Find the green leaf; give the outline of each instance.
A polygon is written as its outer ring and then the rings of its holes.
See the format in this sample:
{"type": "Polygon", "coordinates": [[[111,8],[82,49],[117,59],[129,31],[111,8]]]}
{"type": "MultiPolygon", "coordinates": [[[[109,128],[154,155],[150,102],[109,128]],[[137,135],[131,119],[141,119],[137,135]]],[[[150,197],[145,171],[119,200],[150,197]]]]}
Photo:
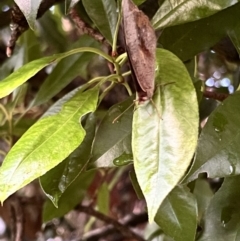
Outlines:
{"type": "Polygon", "coordinates": [[[240,174],[240,151],[239,147],[240,139],[240,129],[239,122],[240,104],[239,106],[240,98],[240,92],[237,92],[230,96],[215,109],[209,117],[207,122],[202,131],[199,139],[195,159],[193,165],[190,170],[186,178],[186,181],[191,181],[197,178],[200,173],[207,173],[208,177],[223,177],[232,175],[236,175],[240,174]]]}
{"type": "Polygon", "coordinates": [[[85,131],[79,122],[83,116],[90,112],[95,111],[98,98],[98,90],[95,88],[82,93],[81,87],[80,90],[72,92],[72,97],[65,102],[62,107],[62,100],[51,108],[48,113],[41,118],[36,124],[31,127],[13,147],[6,157],[0,169],[0,199],[2,202],[10,195],[33,180],[39,177],[57,165],[67,157],[82,142],[85,135],[85,131]]]}
{"type": "Polygon", "coordinates": [[[146,200],[148,208],[149,220],[152,221],[159,207],[167,195],[178,183],[186,171],[191,161],[196,146],[198,134],[198,110],[196,93],[190,77],[185,67],[179,59],[171,53],[163,49],[157,49],[157,64],[158,72],[156,78],[157,89],[153,98],[154,106],[150,100],[145,102],[137,107],[134,113],[133,122],[133,131],[132,144],[134,160],[134,165],[138,181],[146,200]]]}
{"type": "Polygon", "coordinates": [[[177,25],[185,23],[190,22],[204,18],[214,14],[237,3],[238,0],[233,1],[229,0],[206,0],[202,1],[192,0],[165,0],[161,6],[154,16],[152,20],[153,27],[156,29],[165,28],[170,26],[177,25]]]}
{"type": "Polygon", "coordinates": [[[25,65],[13,73],[3,80],[0,81],[0,98],[4,97],[11,93],[11,92],[19,86],[26,82],[27,80],[33,76],[39,71],[48,65],[54,62],[60,61],[62,59],[73,54],[84,52],[90,52],[99,54],[105,57],[108,61],[112,62],[112,58],[101,51],[97,49],[89,47],[81,47],[83,48],[78,48],[64,53],[58,54],[56,54],[52,56],[46,57],[36,60],[33,61],[25,65]]]}
{"type": "Polygon", "coordinates": [[[62,15],[58,15],[54,14],[50,11],[48,11],[44,13],[44,15],[39,19],[38,20],[39,25],[40,39],[43,46],[44,42],[46,45],[57,52],[61,52],[66,51],[67,47],[69,43],[67,38],[66,33],[62,28],[62,15]]]}
{"type": "Polygon", "coordinates": [[[145,2],[147,0],[133,0],[133,1],[135,5],[139,5],[145,2]]]}
{"type": "MultiPolygon", "coordinates": [[[[48,199],[45,204],[44,206],[43,213],[43,222],[45,222],[49,221],[54,218],[61,217],[71,210],[84,199],[87,195],[87,190],[92,181],[93,178],[95,173],[94,171],[91,171],[83,173],[80,174],[63,194],[60,199],[59,202],[58,208],[55,207],[52,202],[48,199]]],[[[54,181],[54,176],[53,179],[54,181]]]]}
{"type": "Polygon", "coordinates": [[[131,182],[133,186],[134,190],[137,195],[138,199],[144,199],[144,196],[137,180],[136,174],[135,171],[131,171],[129,174],[131,182]]]}
{"type": "Polygon", "coordinates": [[[133,98],[129,98],[121,103],[119,103],[110,108],[103,119],[98,128],[93,146],[92,155],[90,162],[90,167],[115,167],[113,161],[119,159],[123,156],[126,157],[122,161],[123,163],[125,159],[129,160],[129,154],[132,154],[131,145],[131,140],[133,108],[129,108],[133,103],[133,98]],[[118,118],[114,124],[113,121],[117,118],[118,118]],[[121,117],[120,115],[124,112],[124,113],[121,117]]]}
{"type": "Polygon", "coordinates": [[[169,194],[164,201],[160,207],[157,213],[155,218],[155,222],[161,227],[165,234],[171,237],[176,241],[194,241],[196,232],[197,224],[197,203],[195,198],[193,194],[189,192],[189,188],[182,186],[176,186],[169,194]]]}
{"type": "Polygon", "coordinates": [[[231,29],[228,31],[228,35],[230,38],[235,47],[236,51],[237,49],[238,54],[240,54],[240,32],[239,28],[240,30],[240,25],[239,20],[236,25],[237,26],[235,26],[231,29]]]}
{"type": "Polygon", "coordinates": [[[15,2],[18,6],[24,15],[29,25],[29,26],[33,31],[35,28],[35,22],[37,15],[39,7],[42,1],[43,0],[14,0],[15,2]]]}
{"type": "Polygon", "coordinates": [[[29,62],[42,57],[41,51],[41,47],[40,42],[38,38],[37,34],[29,29],[21,36],[20,40],[21,44],[24,48],[24,55],[23,53],[24,60],[24,64],[28,63],[29,62]]]}
{"type": "Polygon", "coordinates": [[[238,240],[235,236],[239,235],[240,223],[239,217],[240,215],[240,206],[238,205],[238,201],[240,198],[240,191],[239,186],[240,180],[240,176],[233,177],[225,178],[225,179],[221,187],[218,191],[214,196],[207,210],[206,210],[204,218],[202,222],[203,231],[201,237],[197,240],[202,241],[209,241],[215,240],[219,241],[234,240],[238,240]]]}
{"type": "Polygon", "coordinates": [[[108,215],[109,211],[109,203],[110,205],[109,198],[109,193],[108,186],[106,182],[104,182],[101,186],[98,191],[97,202],[97,206],[99,211],[104,214],[107,215],[108,215]]]}
{"type": "MultiPolygon", "coordinates": [[[[72,81],[76,77],[86,70],[86,66],[89,62],[93,55],[92,53],[83,52],[83,53],[72,55],[66,58],[61,60],[56,66],[50,75],[49,75],[41,86],[32,103],[31,102],[31,106],[39,105],[45,103],[58,93],[72,81]]],[[[81,36],[80,40],[73,46],[74,48],[78,47],[87,46],[91,46],[96,47],[96,42],[91,38],[85,35],[86,36],[81,36]]]]}
{"type": "Polygon", "coordinates": [[[193,193],[195,196],[197,200],[198,208],[198,220],[200,223],[200,221],[208,206],[213,196],[213,192],[211,189],[208,181],[203,179],[198,179],[195,181],[195,185],[193,193]]]}
{"type": "Polygon", "coordinates": [[[160,37],[159,42],[164,48],[169,50],[175,54],[184,61],[192,58],[196,54],[205,50],[211,47],[221,39],[226,36],[229,31],[237,26],[238,20],[238,14],[240,10],[240,3],[235,5],[207,18],[203,19],[193,22],[177,26],[166,28],[163,32],[160,37]]]}
{"type": "Polygon", "coordinates": [[[71,153],[64,161],[49,171],[44,175],[40,177],[40,183],[42,188],[44,192],[57,208],[58,206],[58,202],[60,198],[72,182],[83,172],[90,157],[91,148],[93,139],[95,135],[95,130],[96,120],[94,115],[90,114],[86,119],[86,123],[84,126],[85,132],[86,130],[86,135],[83,141],[78,148],[71,153]]]}
{"type": "Polygon", "coordinates": [[[92,1],[86,0],[82,0],[84,6],[87,13],[104,37],[108,40],[111,45],[113,41],[113,37],[115,32],[117,20],[117,11],[116,2],[111,0],[90,0],[92,1]]]}

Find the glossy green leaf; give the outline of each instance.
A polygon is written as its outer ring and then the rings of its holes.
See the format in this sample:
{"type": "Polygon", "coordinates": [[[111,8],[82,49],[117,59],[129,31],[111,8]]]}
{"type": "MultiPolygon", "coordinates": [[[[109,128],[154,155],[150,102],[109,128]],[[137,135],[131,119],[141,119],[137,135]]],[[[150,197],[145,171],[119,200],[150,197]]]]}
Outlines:
{"type": "Polygon", "coordinates": [[[159,39],[159,42],[164,48],[169,50],[175,54],[184,61],[193,58],[194,55],[207,49],[211,47],[221,39],[226,36],[229,31],[237,25],[238,21],[238,14],[240,10],[240,3],[235,5],[207,18],[203,19],[193,22],[177,26],[166,28],[161,35],[159,39]]]}
{"type": "MultiPolygon", "coordinates": [[[[54,218],[61,217],[71,210],[84,199],[87,195],[87,189],[91,183],[93,179],[95,172],[93,171],[88,171],[90,172],[81,173],[73,182],[60,198],[58,208],[55,207],[52,202],[48,199],[45,204],[43,210],[43,222],[45,222],[49,221],[54,218]]],[[[53,179],[54,181],[54,176],[53,179]]]]}
{"type": "Polygon", "coordinates": [[[171,53],[163,49],[157,49],[157,66],[158,70],[156,78],[156,91],[153,98],[154,106],[150,100],[138,105],[134,113],[133,122],[133,131],[132,144],[134,160],[134,165],[138,181],[146,200],[148,208],[149,220],[152,221],[159,207],[167,195],[178,183],[186,171],[192,159],[196,146],[198,134],[198,110],[196,93],[190,77],[185,67],[179,59],[171,53]]]}
{"type": "MultiPolygon", "coordinates": [[[[93,55],[92,53],[84,52],[83,53],[72,55],[66,58],[61,60],[56,66],[50,75],[49,75],[41,86],[32,103],[31,102],[31,106],[39,105],[45,103],[58,93],[70,83],[74,78],[83,73],[86,69],[86,67],[93,55]]],[[[86,46],[97,47],[96,42],[91,38],[87,36],[81,36],[80,40],[74,44],[73,48],[86,46]]]]}
{"type": "Polygon", "coordinates": [[[240,92],[236,92],[236,93],[230,96],[215,109],[209,117],[208,120],[201,133],[198,143],[196,155],[193,165],[186,179],[187,181],[191,181],[197,178],[200,173],[207,173],[208,177],[223,177],[227,176],[240,174],[240,151],[239,147],[240,139],[240,133],[239,118],[238,113],[240,113],[240,92]]]}
{"type": "Polygon", "coordinates": [[[83,141],[77,149],[72,152],[64,161],[49,171],[44,175],[40,177],[40,183],[42,188],[44,192],[57,208],[58,206],[58,201],[69,186],[84,170],[89,159],[92,145],[92,142],[95,135],[95,130],[96,120],[94,115],[90,114],[86,119],[84,126],[85,132],[86,130],[86,135],[83,141]]]}
{"type": "Polygon", "coordinates": [[[98,128],[93,146],[91,162],[91,166],[102,167],[115,167],[113,161],[117,162],[120,158],[124,163],[125,159],[129,161],[132,153],[131,146],[131,140],[133,108],[129,108],[133,103],[133,98],[130,98],[125,101],[117,104],[111,107],[101,122],[98,128]],[[114,123],[113,122],[115,118],[119,118],[114,123]],[[124,112],[124,113],[121,117],[120,115],[124,112]]]}
{"type": "Polygon", "coordinates": [[[193,194],[189,192],[189,188],[182,186],[176,186],[169,194],[164,201],[160,207],[157,213],[155,218],[155,222],[161,227],[165,234],[171,237],[176,241],[194,241],[195,239],[197,224],[197,203],[195,198],[193,194]]]}
{"type": "Polygon", "coordinates": [[[200,223],[200,221],[208,206],[213,196],[213,192],[211,189],[208,181],[203,179],[198,179],[195,181],[195,185],[193,193],[196,198],[198,206],[198,220],[200,223]]]}
{"type": "Polygon", "coordinates": [[[205,0],[201,1],[195,0],[165,0],[159,9],[156,13],[152,20],[153,28],[158,29],[165,28],[170,26],[182,24],[188,22],[190,22],[204,18],[214,14],[239,2],[236,0],[233,1],[229,0],[205,0]]]}
{"type": "Polygon", "coordinates": [[[218,191],[214,196],[208,208],[205,213],[204,220],[203,218],[202,225],[203,229],[202,234],[198,240],[199,241],[209,241],[215,240],[219,241],[236,240],[236,236],[239,235],[238,231],[240,227],[240,222],[239,218],[240,214],[240,206],[238,205],[238,201],[240,198],[240,191],[239,186],[240,180],[240,176],[225,178],[224,182],[221,187],[218,191]]]}
{"type": "Polygon", "coordinates": [[[14,0],[15,2],[18,6],[24,15],[28,23],[30,28],[34,30],[35,28],[35,23],[39,7],[42,1],[43,0],[14,0]]]}
{"type": "Polygon", "coordinates": [[[100,53],[100,54],[105,56],[110,62],[112,61],[111,57],[106,55],[106,54],[97,49],[89,47],[81,47],[83,48],[78,48],[64,53],[58,54],[56,54],[52,56],[46,57],[36,60],[33,61],[25,65],[13,73],[3,80],[0,81],[0,98],[4,97],[9,94],[15,89],[19,86],[26,82],[27,80],[33,76],[39,71],[48,65],[54,62],[60,61],[62,59],[73,54],[84,52],[100,53]]]}
{"type": "Polygon", "coordinates": [[[109,197],[109,192],[108,185],[105,181],[101,186],[98,191],[97,200],[98,211],[99,211],[104,214],[107,215],[108,215],[109,211],[109,204],[110,206],[109,197]]]}
{"type": "Polygon", "coordinates": [[[10,195],[33,180],[39,177],[57,165],[67,157],[82,142],[85,135],[85,131],[79,122],[83,116],[90,112],[95,111],[98,99],[98,90],[94,88],[83,93],[81,89],[71,93],[74,95],[62,105],[62,100],[59,101],[59,105],[55,104],[46,115],[41,118],[36,124],[31,127],[13,147],[6,157],[0,169],[0,199],[2,202],[10,195]]]}
{"type": "Polygon", "coordinates": [[[108,40],[110,44],[112,44],[113,38],[115,32],[117,20],[117,11],[116,2],[111,0],[90,0],[92,1],[86,0],[82,0],[84,6],[87,13],[104,37],[108,40]]]}

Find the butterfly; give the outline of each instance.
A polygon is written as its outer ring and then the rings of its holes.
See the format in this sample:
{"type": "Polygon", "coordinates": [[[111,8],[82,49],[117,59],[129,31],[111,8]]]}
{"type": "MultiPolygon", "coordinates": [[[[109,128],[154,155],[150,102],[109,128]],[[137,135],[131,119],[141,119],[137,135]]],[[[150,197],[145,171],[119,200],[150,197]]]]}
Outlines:
{"type": "Polygon", "coordinates": [[[125,41],[126,52],[127,52],[130,64],[130,67],[136,83],[136,88],[138,95],[138,100],[140,103],[152,98],[154,91],[155,68],[156,50],[156,37],[155,32],[147,16],[140,10],[137,7],[131,0],[122,0],[122,14],[123,18],[122,22],[125,41]]]}

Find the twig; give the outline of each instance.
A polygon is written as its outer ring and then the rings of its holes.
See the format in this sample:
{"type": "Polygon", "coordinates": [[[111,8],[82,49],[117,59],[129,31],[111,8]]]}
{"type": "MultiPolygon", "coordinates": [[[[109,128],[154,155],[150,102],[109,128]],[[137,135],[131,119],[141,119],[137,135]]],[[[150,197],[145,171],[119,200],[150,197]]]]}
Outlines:
{"type": "MultiPolygon", "coordinates": [[[[105,237],[108,235],[115,233],[118,231],[113,225],[109,225],[90,231],[83,236],[83,240],[86,241],[91,241],[100,240],[100,238],[105,237]]],[[[146,212],[135,215],[136,214],[134,214],[126,216],[123,220],[120,221],[123,225],[133,227],[137,226],[137,225],[146,223],[148,220],[148,216],[146,212]]]]}
{"type": "MultiPolygon", "coordinates": [[[[8,45],[6,49],[6,54],[9,58],[12,55],[14,48],[18,39],[29,27],[25,17],[19,8],[15,3],[13,7],[12,6],[11,17],[11,22],[10,26],[11,32],[11,36],[8,45]]],[[[40,5],[37,16],[37,18],[40,18],[49,8],[55,4],[60,2],[64,0],[43,0],[40,5]]]]}
{"type": "Polygon", "coordinates": [[[86,206],[78,205],[77,208],[80,212],[83,212],[87,214],[95,217],[105,222],[106,223],[111,225],[116,229],[121,232],[122,235],[129,238],[132,238],[138,241],[144,241],[144,239],[135,233],[125,225],[118,222],[118,221],[111,218],[99,212],[88,206],[86,206]]]}
{"type": "Polygon", "coordinates": [[[79,15],[76,9],[74,8],[72,8],[69,13],[70,15],[70,16],[76,25],[79,30],[80,30],[81,34],[86,34],[92,37],[99,42],[103,44],[109,48],[110,46],[108,42],[107,41],[104,36],[103,36],[97,31],[93,29],[84,22],[79,15]]]}
{"type": "Polygon", "coordinates": [[[23,225],[24,219],[22,207],[20,201],[17,197],[13,196],[11,199],[10,204],[11,211],[12,225],[12,240],[15,241],[22,241],[23,239],[23,225]]]}

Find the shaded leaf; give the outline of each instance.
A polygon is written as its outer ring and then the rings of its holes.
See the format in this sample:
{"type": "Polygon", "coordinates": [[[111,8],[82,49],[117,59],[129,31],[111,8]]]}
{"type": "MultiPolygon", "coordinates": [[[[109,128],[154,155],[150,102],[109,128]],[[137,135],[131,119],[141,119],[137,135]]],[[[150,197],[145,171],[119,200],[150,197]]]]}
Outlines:
{"type": "Polygon", "coordinates": [[[195,185],[193,193],[195,196],[197,200],[198,208],[198,220],[200,221],[208,206],[213,196],[213,192],[211,189],[208,181],[203,179],[198,179],[195,181],[195,185]]]}
{"type": "MultiPolygon", "coordinates": [[[[49,75],[41,86],[34,99],[30,106],[33,106],[43,104],[49,100],[65,87],[76,77],[81,74],[86,70],[86,66],[89,62],[93,55],[92,53],[84,52],[83,53],[72,55],[60,61],[53,70],[51,74],[49,75]]],[[[76,43],[75,43],[73,47],[93,46],[96,47],[96,42],[91,38],[87,36],[81,36],[80,40],[76,43]]]]}
{"type": "Polygon", "coordinates": [[[96,121],[94,115],[90,115],[86,119],[86,123],[84,126],[85,132],[86,130],[86,135],[83,141],[77,149],[76,149],[61,163],[49,171],[44,175],[40,177],[40,183],[42,188],[44,192],[57,208],[58,206],[58,202],[60,198],[69,186],[84,170],[89,159],[91,150],[92,142],[95,135],[95,129],[96,121]]]}
{"type": "Polygon", "coordinates": [[[36,33],[29,29],[21,36],[21,42],[24,47],[24,55],[23,53],[24,60],[24,64],[28,63],[29,62],[42,57],[41,50],[40,42],[37,36],[36,37],[36,33]]]}
{"type": "Polygon", "coordinates": [[[117,11],[116,2],[111,0],[90,0],[92,1],[86,0],[82,0],[84,6],[87,13],[97,27],[104,37],[108,40],[110,44],[112,44],[113,38],[115,32],[117,20],[117,11]]]}
{"type": "MultiPolygon", "coordinates": [[[[45,204],[44,206],[43,213],[43,222],[45,222],[49,221],[54,218],[60,217],[64,215],[68,212],[72,210],[75,206],[81,202],[87,194],[87,189],[91,182],[93,178],[95,173],[94,171],[90,171],[90,172],[81,173],[73,182],[60,198],[58,208],[55,207],[52,202],[48,199],[45,204]]],[[[54,176],[53,179],[54,181],[54,176]]]]}
{"type": "Polygon", "coordinates": [[[169,50],[175,54],[184,61],[192,58],[196,54],[205,50],[211,47],[226,35],[228,31],[237,26],[238,20],[238,14],[240,10],[240,3],[235,5],[207,18],[203,19],[190,23],[185,24],[183,25],[166,28],[163,32],[160,37],[159,42],[163,47],[169,50]],[[228,21],[225,20],[228,19],[228,21]]]}
{"type": "Polygon", "coordinates": [[[125,160],[129,161],[130,155],[132,154],[131,145],[131,134],[132,130],[131,123],[132,125],[133,107],[129,108],[133,103],[133,98],[130,98],[125,101],[117,104],[110,108],[103,119],[98,128],[94,142],[93,147],[92,153],[92,157],[90,161],[90,168],[95,166],[100,167],[114,167],[113,161],[115,160],[115,164],[120,158],[124,163],[125,160]],[[113,123],[113,120],[118,117],[119,117],[115,123],[113,123]],[[125,110],[126,112],[121,116],[120,116],[125,110]]]}
{"type": "Polygon", "coordinates": [[[66,51],[67,48],[69,43],[68,44],[68,39],[66,36],[66,34],[61,27],[62,25],[62,16],[60,15],[55,15],[50,11],[48,11],[44,13],[44,15],[38,20],[39,24],[38,26],[39,28],[40,36],[42,43],[45,43],[52,48],[58,52],[61,52],[66,51]]]}
{"type": "Polygon", "coordinates": [[[239,120],[238,113],[240,113],[240,92],[236,92],[236,93],[230,96],[215,109],[209,117],[207,122],[202,131],[199,139],[195,159],[193,165],[190,170],[186,178],[186,181],[191,181],[197,178],[200,173],[207,173],[208,177],[223,177],[227,176],[240,174],[240,148],[239,150],[240,135],[239,120]]]}
{"type": "Polygon", "coordinates": [[[35,28],[35,22],[37,15],[39,7],[42,1],[43,0],[14,0],[15,2],[18,6],[24,15],[29,25],[29,26],[33,31],[35,28]]]}
{"type": "Polygon", "coordinates": [[[3,201],[10,195],[36,178],[44,174],[65,159],[82,141],[85,135],[85,131],[79,122],[84,115],[95,110],[98,98],[98,90],[95,88],[84,92],[80,89],[79,91],[72,92],[73,96],[69,99],[61,106],[61,99],[59,102],[59,107],[56,103],[54,107],[50,109],[48,114],[46,115],[30,128],[13,147],[6,157],[0,169],[0,200],[3,201]]]}
{"type": "Polygon", "coordinates": [[[153,27],[156,29],[165,28],[170,26],[182,24],[188,22],[190,22],[204,18],[214,14],[239,2],[236,0],[232,1],[230,0],[226,0],[222,1],[216,0],[206,0],[202,1],[194,0],[168,0],[163,2],[161,6],[154,16],[152,20],[153,27]]]}
{"type": "Polygon", "coordinates": [[[235,48],[240,56],[240,25],[239,20],[236,25],[228,31],[228,35],[230,38],[235,47],[235,48]]]}
{"type": "Polygon", "coordinates": [[[169,194],[163,202],[158,211],[155,218],[155,222],[161,227],[165,234],[171,237],[176,241],[194,241],[196,232],[197,224],[197,203],[195,198],[193,194],[189,192],[189,188],[182,186],[176,186],[169,194]]]}
{"type": "Polygon", "coordinates": [[[235,236],[239,235],[238,231],[240,227],[240,219],[239,221],[240,209],[239,203],[240,195],[240,191],[239,186],[240,180],[240,176],[236,176],[234,177],[225,178],[225,179],[221,187],[218,191],[214,196],[207,210],[206,210],[202,225],[203,229],[202,236],[197,240],[201,241],[205,241],[216,240],[220,241],[233,240],[238,240],[235,236]]]}
{"type": "Polygon", "coordinates": [[[156,83],[157,85],[156,92],[153,98],[154,104],[149,100],[138,106],[134,112],[133,123],[133,131],[132,144],[134,160],[134,165],[138,181],[146,200],[148,208],[149,220],[152,221],[160,205],[168,194],[178,183],[186,171],[192,159],[195,150],[198,134],[198,111],[197,100],[195,90],[190,77],[186,69],[180,60],[170,52],[162,49],[157,49],[157,65],[158,71],[156,75],[156,83]]]}

